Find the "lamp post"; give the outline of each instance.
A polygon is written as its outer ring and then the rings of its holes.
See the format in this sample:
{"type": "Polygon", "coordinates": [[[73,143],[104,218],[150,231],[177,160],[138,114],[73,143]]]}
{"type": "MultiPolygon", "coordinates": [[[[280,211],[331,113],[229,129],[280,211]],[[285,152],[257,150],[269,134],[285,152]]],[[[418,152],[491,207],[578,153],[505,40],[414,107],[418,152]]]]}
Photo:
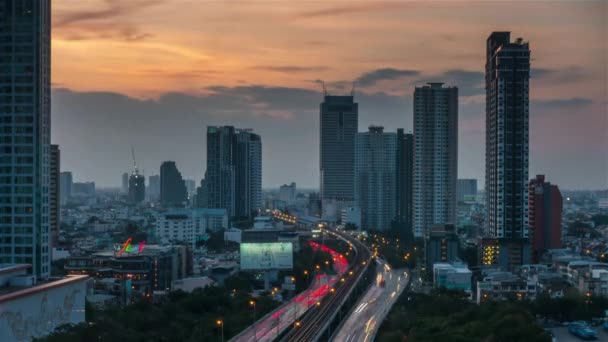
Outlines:
{"type": "Polygon", "coordinates": [[[224,324],[223,320],[219,319],[221,320],[217,320],[217,325],[221,327],[221,341],[224,342],[224,324]]]}
{"type": "Polygon", "coordinates": [[[250,307],[251,305],[253,309],[253,316],[254,334],[254,341],[257,341],[257,335],[256,316],[256,304],[254,300],[250,300],[249,303],[250,307]]]}

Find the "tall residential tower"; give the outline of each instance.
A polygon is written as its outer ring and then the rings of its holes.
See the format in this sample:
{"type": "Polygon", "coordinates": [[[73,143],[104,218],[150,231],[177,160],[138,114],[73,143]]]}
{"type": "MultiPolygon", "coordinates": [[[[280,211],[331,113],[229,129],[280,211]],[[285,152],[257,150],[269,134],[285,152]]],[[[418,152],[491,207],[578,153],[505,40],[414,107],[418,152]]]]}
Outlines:
{"type": "Polygon", "coordinates": [[[50,57],[51,13],[49,0],[26,1],[18,0],[0,0],[0,131],[2,135],[0,142],[0,263],[23,263],[32,264],[32,272],[37,276],[43,278],[50,276],[50,256],[49,197],[50,157],[50,57]]]}
{"type": "Polygon", "coordinates": [[[160,201],[163,206],[168,207],[172,207],[183,206],[185,201],[187,200],[187,192],[185,184],[181,174],[177,168],[174,161],[166,161],[161,164],[160,171],[160,201]]]}
{"type": "Polygon", "coordinates": [[[486,168],[485,181],[487,214],[485,232],[486,236],[498,239],[500,246],[500,265],[509,268],[528,262],[530,257],[529,249],[528,214],[529,102],[530,54],[529,44],[520,38],[510,42],[510,32],[494,32],[487,38],[486,85],[486,168]]]}
{"type": "Polygon", "coordinates": [[[454,224],[456,219],[456,196],[458,137],[458,87],[443,87],[441,83],[430,83],[424,87],[415,87],[414,98],[414,237],[422,238],[426,229],[438,224],[454,224]]]}

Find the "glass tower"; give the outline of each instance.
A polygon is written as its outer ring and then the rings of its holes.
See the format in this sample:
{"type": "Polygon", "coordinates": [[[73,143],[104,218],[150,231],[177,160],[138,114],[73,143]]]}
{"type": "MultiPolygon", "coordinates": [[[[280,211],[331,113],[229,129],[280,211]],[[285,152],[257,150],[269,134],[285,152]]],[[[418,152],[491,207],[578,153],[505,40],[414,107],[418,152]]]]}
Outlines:
{"type": "Polygon", "coordinates": [[[0,263],[31,263],[35,275],[42,278],[48,277],[50,273],[49,225],[50,139],[50,0],[0,0],[0,218],[0,263]]]}

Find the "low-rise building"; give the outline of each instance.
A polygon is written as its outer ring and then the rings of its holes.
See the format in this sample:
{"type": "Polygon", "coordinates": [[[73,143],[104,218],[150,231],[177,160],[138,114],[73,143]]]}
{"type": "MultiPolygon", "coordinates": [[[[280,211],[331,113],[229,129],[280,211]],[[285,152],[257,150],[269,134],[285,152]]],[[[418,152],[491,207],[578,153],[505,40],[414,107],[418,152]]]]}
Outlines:
{"type": "Polygon", "coordinates": [[[483,271],[483,280],[477,282],[476,301],[478,304],[484,301],[491,300],[522,299],[535,299],[538,293],[537,282],[524,279],[521,277],[510,272],[493,269],[483,271]]]}
{"type": "Polygon", "coordinates": [[[217,231],[223,228],[228,228],[228,217],[225,209],[193,208],[195,209],[183,209],[173,210],[160,214],[156,223],[156,235],[161,241],[173,243],[178,242],[186,242],[193,245],[204,237],[209,232],[217,231]]]}
{"type": "Polygon", "coordinates": [[[435,263],[433,266],[433,285],[438,288],[444,287],[448,289],[462,290],[469,295],[469,298],[472,298],[472,273],[464,263],[460,262],[453,262],[449,263],[435,263]]]}
{"type": "Polygon", "coordinates": [[[87,291],[87,281],[89,277],[85,275],[75,275],[59,278],[52,278],[38,283],[33,275],[28,274],[32,266],[28,264],[0,264],[0,341],[5,342],[29,341],[33,338],[43,337],[54,331],[56,327],[66,324],[78,324],[85,321],[85,298],[87,291]]]}

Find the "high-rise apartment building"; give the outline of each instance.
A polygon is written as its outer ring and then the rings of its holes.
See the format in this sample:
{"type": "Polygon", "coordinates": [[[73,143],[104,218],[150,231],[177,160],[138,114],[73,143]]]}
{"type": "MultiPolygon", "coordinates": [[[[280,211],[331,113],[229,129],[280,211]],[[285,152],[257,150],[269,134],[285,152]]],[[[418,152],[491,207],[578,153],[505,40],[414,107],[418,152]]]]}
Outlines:
{"type": "Polygon", "coordinates": [[[50,55],[51,17],[49,0],[28,1],[16,0],[0,0],[0,130],[2,139],[0,141],[0,263],[24,263],[32,265],[32,273],[44,279],[50,275],[50,229],[49,225],[50,147],[50,55]]]}
{"type": "Polygon", "coordinates": [[[528,210],[530,231],[532,247],[532,258],[534,262],[539,262],[542,255],[546,250],[551,249],[561,248],[562,226],[562,196],[558,186],[553,185],[549,182],[545,182],[545,175],[537,175],[535,179],[530,180],[529,185],[529,203],[528,210]]]}
{"type": "Polygon", "coordinates": [[[176,207],[183,206],[185,201],[187,200],[187,190],[181,174],[177,168],[174,161],[166,161],[161,164],[160,171],[160,200],[162,205],[166,207],[176,207]]]}
{"type": "Polygon", "coordinates": [[[424,236],[424,230],[438,224],[454,224],[456,219],[456,194],[458,139],[458,87],[443,87],[441,83],[430,83],[424,87],[415,87],[414,99],[414,236],[420,238],[424,236]]]}
{"type": "Polygon", "coordinates": [[[122,175],[122,180],[121,178],[122,184],[121,189],[124,194],[128,194],[129,190],[129,174],[126,172],[125,171],[122,175]]]}
{"type": "Polygon", "coordinates": [[[361,210],[361,229],[388,230],[397,211],[396,207],[397,187],[397,155],[398,145],[396,133],[383,133],[383,127],[375,126],[370,126],[369,131],[356,134],[355,147],[355,206],[361,210]]]}
{"type": "Polygon", "coordinates": [[[139,174],[137,170],[129,177],[129,186],[128,199],[130,203],[135,204],[139,203],[145,200],[145,177],[139,174]]]}
{"type": "Polygon", "coordinates": [[[476,197],[477,193],[477,179],[457,179],[457,199],[459,202],[462,201],[469,200],[476,197]]]}
{"type": "Polygon", "coordinates": [[[499,239],[501,246],[500,266],[509,268],[529,262],[529,249],[528,214],[529,102],[530,52],[528,43],[519,38],[513,42],[510,41],[510,32],[494,32],[487,38],[486,85],[486,171],[485,179],[486,201],[486,223],[485,232],[486,236],[499,239]]]}
{"type": "Polygon", "coordinates": [[[63,205],[67,204],[69,200],[72,195],[73,177],[71,172],[61,172],[60,175],[60,204],[63,205]]]}
{"type": "Polygon", "coordinates": [[[148,185],[147,194],[151,202],[152,201],[156,201],[160,199],[160,191],[161,186],[160,175],[152,175],[148,177],[148,185]]]}
{"type": "Polygon", "coordinates": [[[404,233],[408,236],[412,234],[413,220],[413,165],[414,161],[413,134],[405,134],[403,129],[397,129],[397,143],[396,200],[396,214],[393,223],[399,232],[404,233]]]}
{"type": "Polygon", "coordinates": [[[218,127],[209,125],[207,132],[207,168],[205,180],[206,195],[204,196],[208,208],[222,208],[226,209],[230,217],[251,217],[252,213],[262,207],[262,145],[260,136],[247,129],[236,129],[231,126],[218,127]]]}
{"type": "Polygon", "coordinates": [[[196,181],[191,179],[184,179],[184,182],[186,189],[188,197],[189,197],[195,194],[196,192],[196,181]]]}
{"type": "Polygon", "coordinates": [[[280,186],[279,193],[279,199],[284,202],[288,205],[292,205],[295,203],[296,197],[296,184],[297,183],[293,182],[290,184],[285,184],[280,186]]]}
{"type": "Polygon", "coordinates": [[[58,145],[52,144],[51,149],[50,175],[49,182],[49,220],[51,235],[51,244],[50,248],[57,245],[57,241],[59,229],[60,213],[60,150],[58,145]]]}
{"type": "MultiPolygon", "coordinates": [[[[355,137],[358,131],[358,105],[354,100],[354,96],[334,96],[326,95],[320,106],[320,192],[324,214],[330,202],[335,202],[351,204],[354,199],[354,173],[355,151],[355,137]]],[[[339,210],[335,213],[339,215],[339,210]]]]}

